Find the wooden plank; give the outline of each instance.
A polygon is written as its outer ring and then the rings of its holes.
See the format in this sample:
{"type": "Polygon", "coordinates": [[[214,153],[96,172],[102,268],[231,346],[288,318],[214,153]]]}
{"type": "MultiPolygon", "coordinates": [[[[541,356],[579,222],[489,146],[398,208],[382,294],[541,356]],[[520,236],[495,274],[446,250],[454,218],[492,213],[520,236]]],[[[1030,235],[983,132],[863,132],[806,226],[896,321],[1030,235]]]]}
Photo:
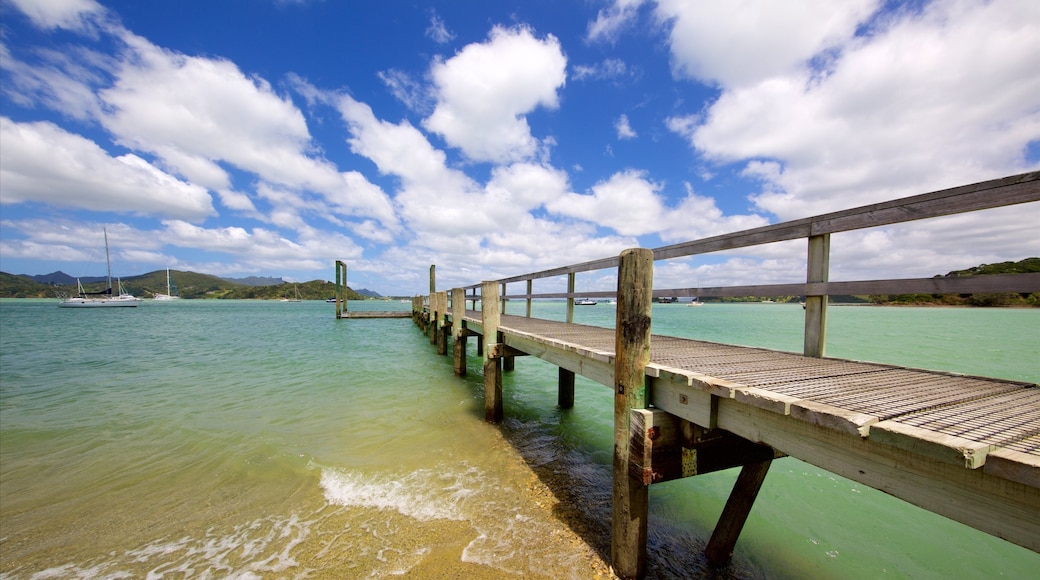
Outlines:
{"type": "Polygon", "coordinates": [[[847,434],[863,437],[867,436],[872,426],[880,421],[879,417],[872,415],[850,411],[822,403],[806,400],[802,400],[789,404],[790,416],[804,422],[847,434]]]}
{"type": "MultiPolygon", "coordinates": [[[[1017,482],[1036,488],[1040,488],[1040,455],[1026,453],[1010,449],[996,448],[989,452],[983,469],[989,475],[1017,482]]],[[[1033,437],[1040,442],[1040,435],[1033,437]]]]}
{"type": "Polygon", "coordinates": [[[528,336],[506,333],[503,337],[503,342],[510,346],[546,361],[554,365],[568,370],[603,385],[612,385],[614,380],[614,364],[613,357],[602,356],[593,358],[588,351],[579,350],[573,345],[562,345],[558,343],[551,343],[528,336]]]}
{"type": "Polygon", "coordinates": [[[412,317],[412,313],[404,311],[351,311],[344,314],[342,318],[355,319],[375,319],[398,318],[408,318],[412,317]]]}
{"type": "Polygon", "coordinates": [[[978,468],[986,462],[986,457],[991,445],[904,424],[897,421],[881,421],[869,427],[869,438],[878,443],[902,448],[917,454],[960,465],[970,469],[978,468]]]}
{"type": "MultiPolygon", "coordinates": [[[[938,277],[919,279],[898,279],[757,285],[661,289],[654,292],[666,296],[709,298],[757,296],[766,297],[820,295],[924,294],[1020,293],[1040,291],[1040,273],[1022,273],[955,277],[938,277]]],[[[535,296],[541,298],[565,297],[564,294],[546,295],[535,296]]]]}
{"type": "Polygon", "coordinates": [[[652,377],[650,385],[650,401],[653,406],[659,409],[666,409],[673,412],[676,416],[706,428],[713,428],[715,424],[715,414],[716,406],[713,395],[709,391],[691,386],[691,378],[679,372],[656,367],[656,372],[647,374],[652,377]],[[681,409],[681,413],[676,413],[675,409],[681,409]]]}

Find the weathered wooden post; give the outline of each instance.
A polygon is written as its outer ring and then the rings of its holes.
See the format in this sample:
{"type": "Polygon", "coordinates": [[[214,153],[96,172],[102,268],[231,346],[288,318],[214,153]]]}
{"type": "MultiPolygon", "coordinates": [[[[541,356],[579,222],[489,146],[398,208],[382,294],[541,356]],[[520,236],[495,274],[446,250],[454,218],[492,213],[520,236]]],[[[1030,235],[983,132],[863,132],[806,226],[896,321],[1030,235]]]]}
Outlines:
{"type": "MultiPolygon", "coordinates": [[[[822,358],[825,354],[826,328],[826,320],[828,295],[806,295],[804,345],[803,355],[822,358]]],[[[808,254],[807,279],[808,283],[829,281],[829,264],[830,234],[824,234],[808,237],[808,254]]]]}
{"type": "Polygon", "coordinates": [[[616,346],[614,388],[615,392],[614,421],[612,540],[611,558],[614,571],[621,578],[640,578],[645,574],[648,503],[648,488],[640,478],[632,476],[629,469],[630,411],[647,407],[645,368],[650,359],[650,343],[653,267],[654,261],[652,249],[635,248],[620,253],[618,272],[618,300],[615,333],[616,346]]]}
{"type": "Polygon", "coordinates": [[[338,319],[343,318],[346,313],[346,294],[347,280],[346,263],[336,259],[335,263],[336,275],[335,283],[336,317],[338,319]]]}
{"type": "Polygon", "coordinates": [[[429,328],[427,329],[429,333],[429,343],[435,345],[437,340],[436,336],[438,327],[436,323],[435,301],[436,287],[435,265],[431,265],[429,273],[429,328]]]}
{"type": "Polygon", "coordinates": [[[527,288],[526,311],[526,317],[531,319],[532,315],[532,300],[531,296],[533,293],[533,280],[528,278],[527,283],[527,288]]]}
{"type": "Polygon", "coordinates": [[[498,287],[497,283],[492,281],[484,281],[482,285],[481,297],[482,309],[482,320],[484,344],[483,364],[485,396],[485,420],[489,422],[500,422],[503,416],[502,386],[500,348],[498,333],[500,318],[498,287]]]}
{"type": "Polygon", "coordinates": [[[569,295],[567,299],[567,309],[566,322],[573,323],[574,319],[574,297],[576,277],[576,273],[572,272],[568,274],[568,287],[567,291],[569,295]]]}
{"type": "Polygon", "coordinates": [[[452,331],[453,343],[453,363],[455,376],[465,376],[467,373],[466,362],[466,353],[467,331],[464,320],[466,297],[465,290],[461,288],[453,288],[451,292],[452,331]]]}
{"type": "Polygon", "coordinates": [[[436,298],[436,320],[435,324],[436,342],[436,351],[438,355],[447,355],[447,335],[450,331],[447,325],[446,319],[448,307],[448,297],[447,292],[443,291],[433,294],[436,298]]]}

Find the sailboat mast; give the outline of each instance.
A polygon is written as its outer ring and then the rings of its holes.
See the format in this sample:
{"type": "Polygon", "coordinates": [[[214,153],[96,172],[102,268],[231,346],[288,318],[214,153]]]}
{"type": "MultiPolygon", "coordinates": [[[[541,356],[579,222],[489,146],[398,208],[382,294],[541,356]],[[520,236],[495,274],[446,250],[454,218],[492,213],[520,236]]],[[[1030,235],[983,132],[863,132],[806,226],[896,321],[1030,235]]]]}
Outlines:
{"type": "Polygon", "coordinates": [[[111,269],[110,262],[109,249],[107,237],[107,228],[103,227],[106,251],[107,278],[107,288],[111,291],[112,287],[111,280],[111,269]]]}

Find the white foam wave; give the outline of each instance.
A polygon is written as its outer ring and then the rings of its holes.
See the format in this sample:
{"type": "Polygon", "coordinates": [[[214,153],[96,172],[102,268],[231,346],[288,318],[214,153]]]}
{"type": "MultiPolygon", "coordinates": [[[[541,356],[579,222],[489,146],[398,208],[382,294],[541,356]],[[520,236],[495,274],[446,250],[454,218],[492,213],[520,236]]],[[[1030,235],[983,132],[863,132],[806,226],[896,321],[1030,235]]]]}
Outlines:
{"type": "Polygon", "coordinates": [[[321,471],[321,484],[327,501],[335,505],[397,511],[401,514],[421,521],[444,520],[461,521],[467,519],[467,502],[479,494],[486,482],[485,474],[476,467],[465,467],[461,470],[441,469],[421,469],[401,474],[368,474],[342,469],[326,468],[321,471]]]}

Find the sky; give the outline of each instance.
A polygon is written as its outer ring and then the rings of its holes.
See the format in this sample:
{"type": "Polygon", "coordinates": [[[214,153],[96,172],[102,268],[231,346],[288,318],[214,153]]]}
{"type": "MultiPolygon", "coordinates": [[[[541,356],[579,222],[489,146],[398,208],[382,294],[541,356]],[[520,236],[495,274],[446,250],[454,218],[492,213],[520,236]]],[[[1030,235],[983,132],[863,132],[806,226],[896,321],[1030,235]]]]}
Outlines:
{"type": "MultiPolygon", "coordinates": [[[[429,265],[436,264],[438,290],[612,256],[629,247],[657,247],[1040,169],[1040,3],[1034,0],[950,1],[806,0],[500,0],[342,2],[330,0],[126,0],[0,0],[0,270],[14,274],[104,275],[103,229],[107,230],[116,277],[170,268],[228,277],[275,276],[290,281],[333,280],[335,259],[347,262],[349,286],[397,296],[428,292],[429,265]]],[[[1032,204],[832,236],[831,280],[921,278],[982,264],[1040,256],[1040,204],[1032,204]]],[[[800,282],[805,280],[805,240],[657,263],[655,288],[800,282]]],[[[617,286],[613,271],[579,274],[578,290],[611,290],[617,286]]],[[[558,291],[561,280],[535,284],[535,291],[558,291]]]]}

